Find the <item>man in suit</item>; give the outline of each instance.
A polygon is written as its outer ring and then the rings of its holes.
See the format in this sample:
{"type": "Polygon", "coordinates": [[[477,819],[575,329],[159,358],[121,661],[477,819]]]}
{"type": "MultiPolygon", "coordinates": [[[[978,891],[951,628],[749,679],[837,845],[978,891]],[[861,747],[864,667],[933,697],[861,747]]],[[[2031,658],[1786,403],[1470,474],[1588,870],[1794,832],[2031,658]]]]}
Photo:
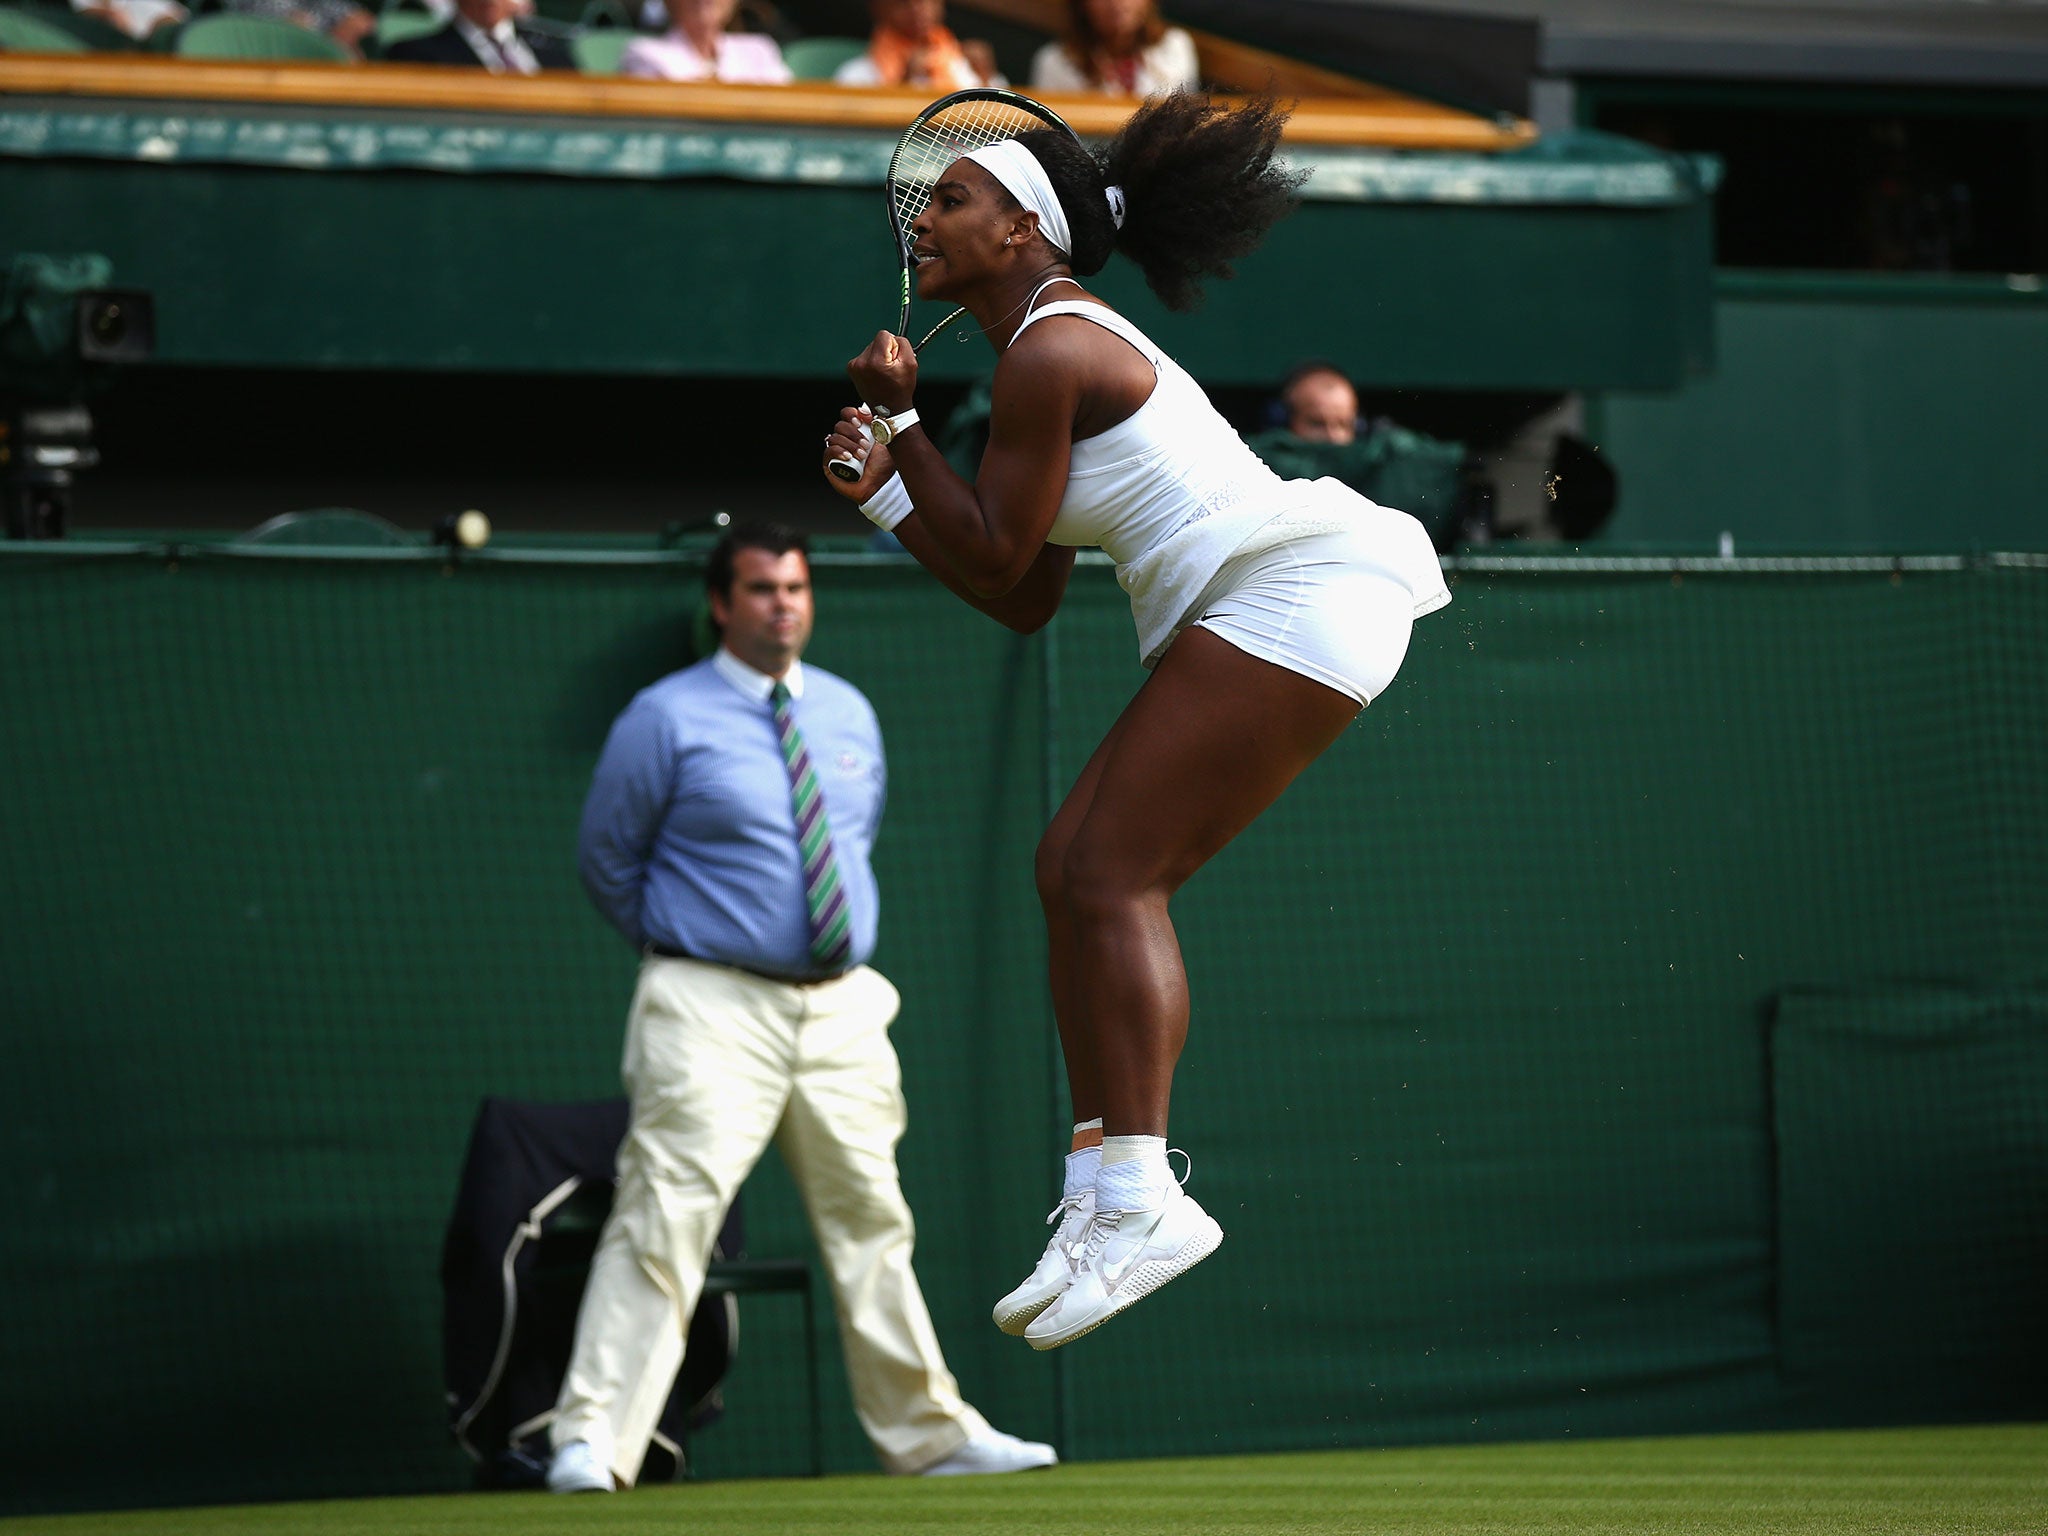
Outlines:
{"type": "Polygon", "coordinates": [[[562,38],[519,23],[530,8],[523,0],[455,0],[455,12],[448,24],[437,31],[390,45],[383,56],[389,60],[466,67],[481,67],[493,73],[529,75],[545,70],[574,70],[576,65],[568,44],[562,38]]]}

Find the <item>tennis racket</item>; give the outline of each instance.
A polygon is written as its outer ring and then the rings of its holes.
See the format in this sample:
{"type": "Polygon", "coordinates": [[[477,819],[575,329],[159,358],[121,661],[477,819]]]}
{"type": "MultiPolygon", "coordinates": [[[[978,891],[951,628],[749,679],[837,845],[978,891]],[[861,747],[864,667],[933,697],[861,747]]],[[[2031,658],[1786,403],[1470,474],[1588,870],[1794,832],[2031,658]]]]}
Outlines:
{"type": "MultiPolygon", "coordinates": [[[[972,150],[1049,126],[1076,137],[1065,122],[1043,105],[1017,93],[997,88],[974,88],[953,93],[925,107],[903,135],[890,159],[885,184],[889,220],[901,261],[900,309],[894,335],[908,335],[915,266],[912,227],[928,206],[934,186],[950,165],[972,150]]],[[[830,462],[830,471],[845,482],[858,481],[862,464],[850,457],[839,457],[830,462]]],[[[966,311],[957,307],[914,344],[914,353],[966,311]]]]}

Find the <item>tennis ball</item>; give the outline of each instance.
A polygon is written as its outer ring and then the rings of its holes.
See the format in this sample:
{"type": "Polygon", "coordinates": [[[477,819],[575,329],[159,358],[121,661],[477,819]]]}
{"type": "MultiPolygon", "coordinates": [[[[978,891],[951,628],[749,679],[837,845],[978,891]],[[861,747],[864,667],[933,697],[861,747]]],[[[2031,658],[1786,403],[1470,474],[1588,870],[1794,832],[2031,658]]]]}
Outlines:
{"type": "Polygon", "coordinates": [[[456,520],[455,531],[457,539],[463,547],[471,549],[481,548],[491,537],[491,526],[488,518],[480,511],[472,509],[462,512],[456,520]]]}

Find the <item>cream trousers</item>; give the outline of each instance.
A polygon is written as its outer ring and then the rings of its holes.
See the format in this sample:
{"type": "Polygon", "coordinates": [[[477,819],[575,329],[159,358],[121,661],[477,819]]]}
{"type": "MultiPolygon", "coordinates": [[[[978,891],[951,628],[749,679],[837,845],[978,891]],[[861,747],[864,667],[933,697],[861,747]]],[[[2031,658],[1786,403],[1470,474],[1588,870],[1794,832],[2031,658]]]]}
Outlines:
{"type": "Polygon", "coordinates": [[[887,1471],[912,1473],[943,1459],[988,1425],[962,1398],[942,1354],[912,1267],[914,1222],[900,1189],[894,1152],[907,1123],[899,1063],[887,1033],[901,1003],[894,985],[866,966],[828,983],[804,988],[697,961],[651,958],[643,964],[629,1019],[621,1073],[631,1100],[631,1124],[618,1156],[619,1191],[592,1263],[551,1436],[555,1446],[586,1440],[625,1486],[635,1479],[682,1360],[686,1333],[726,1209],[772,1138],[803,1198],[830,1282],[857,1416],[887,1471]]]}

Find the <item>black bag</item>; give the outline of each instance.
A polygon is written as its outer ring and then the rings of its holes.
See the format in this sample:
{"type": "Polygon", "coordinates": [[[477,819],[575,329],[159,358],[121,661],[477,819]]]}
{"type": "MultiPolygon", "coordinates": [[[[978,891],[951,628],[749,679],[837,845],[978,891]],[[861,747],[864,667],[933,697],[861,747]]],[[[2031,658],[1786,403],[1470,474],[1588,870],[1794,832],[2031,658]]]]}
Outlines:
{"type": "Polygon", "coordinates": [[[1550,489],[1553,522],[1561,539],[1570,542],[1584,542],[1598,532],[1610,519],[1618,503],[1618,475],[1596,446],[1571,432],[1560,433],[1553,452],[1550,489]]]}
{"type": "MultiPolygon", "coordinates": [[[[573,1342],[575,1322],[589,1263],[613,1196],[616,1152],[629,1124],[625,1098],[584,1103],[527,1104],[487,1097],[475,1120],[442,1257],[444,1371],[451,1433],[476,1464],[479,1487],[539,1487],[549,1459],[548,1428],[573,1342]]],[[[689,1329],[685,1358],[639,1477],[641,1483],[670,1480],[678,1473],[687,1436],[715,1421],[723,1411],[718,1389],[730,1366],[737,1329],[735,1299],[727,1294],[700,1305],[689,1329]]],[[[727,1215],[714,1258],[742,1257],[743,1235],[738,1199],[727,1215]]]]}

